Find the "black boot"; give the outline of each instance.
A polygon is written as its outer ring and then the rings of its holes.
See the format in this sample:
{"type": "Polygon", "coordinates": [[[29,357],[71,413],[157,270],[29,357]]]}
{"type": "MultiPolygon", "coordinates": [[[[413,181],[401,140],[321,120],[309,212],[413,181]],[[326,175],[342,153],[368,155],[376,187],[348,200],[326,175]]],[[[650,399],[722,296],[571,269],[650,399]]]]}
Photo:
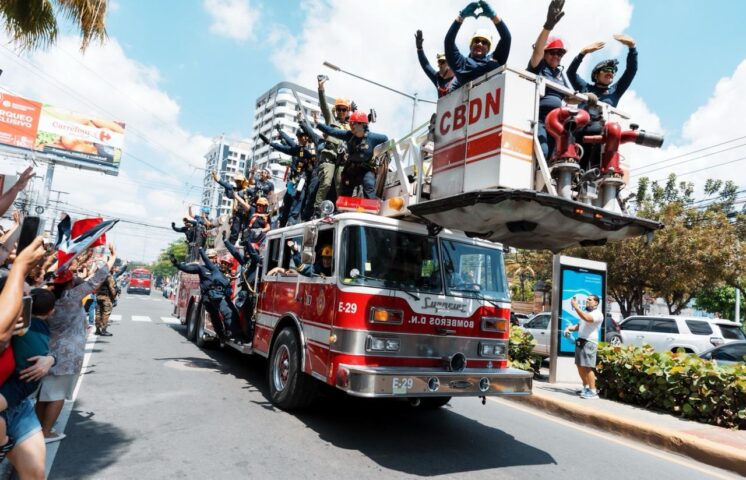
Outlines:
{"type": "Polygon", "coordinates": [[[105,329],[101,331],[100,336],[105,336],[110,337],[108,336],[113,336],[113,334],[109,332],[105,329]]]}

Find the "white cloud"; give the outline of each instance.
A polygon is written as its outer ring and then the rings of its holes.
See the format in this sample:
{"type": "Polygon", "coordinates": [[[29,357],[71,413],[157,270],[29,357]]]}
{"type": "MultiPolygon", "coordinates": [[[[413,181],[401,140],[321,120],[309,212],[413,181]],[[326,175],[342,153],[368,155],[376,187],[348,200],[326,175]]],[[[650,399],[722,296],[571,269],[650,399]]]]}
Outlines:
{"type": "MultiPolygon", "coordinates": [[[[70,193],[61,197],[64,207],[79,217],[88,212],[99,212],[108,217],[116,216],[126,220],[169,227],[171,221],[181,218],[186,212],[185,200],[190,197],[196,200],[200,189],[187,190],[185,183],[201,183],[194,169],[204,167],[204,154],[212,141],[206,136],[188,131],[179,124],[180,105],[160,87],[160,72],[155,67],[141,64],[127,56],[116,39],[110,38],[105,45],[92,44],[83,56],[78,51],[79,38],[62,36],[55,47],[19,58],[0,48],[0,57],[7,66],[4,78],[4,87],[20,95],[74,111],[124,121],[126,125],[124,152],[119,177],[94,172],[60,167],[56,168],[53,189],[70,193]]],[[[133,259],[153,259],[167,242],[180,237],[173,232],[121,222],[111,235],[119,244],[121,256],[133,259]]]]}
{"type": "Polygon", "coordinates": [[[250,40],[254,37],[254,27],[260,15],[259,10],[252,8],[249,0],[203,0],[203,8],[211,15],[212,22],[209,28],[209,31],[217,35],[240,41],[250,40]]]}
{"type": "MultiPolygon", "coordinates": [[[[741,93],[742,87],[746,82],[746,60],[742,60],[731,76],[720,79],[707,102],[690,115],[682,129],[682,140],[677,144],[666,144],[662,150],[643,149],[639,147],[634,147],[633,176],[646,176],[654,180],[663,180],[671,173],[676,173],[682,181],[692,181],[699,192],[703,190],[704,180],[710,178],[733,181],[743,187],[746,182],[741,172],[746,164],[746,139],[729,142],[745,135],[740,116],[746,109],[746,100],[741,93]]],[[[656,117],[649,112],[645,112],[645,109],[633,109],[637,115],[650,120],[651,125],[655,125],[656,117]]],[[[635,96],[632,96],[630,105],[635,105],[635,96]]],[[[624,103],[626,96],[619,107],[628,108],[624,103]]],[[[642,128],[647,127],[643,122],[639,122],[642,128]]]]}

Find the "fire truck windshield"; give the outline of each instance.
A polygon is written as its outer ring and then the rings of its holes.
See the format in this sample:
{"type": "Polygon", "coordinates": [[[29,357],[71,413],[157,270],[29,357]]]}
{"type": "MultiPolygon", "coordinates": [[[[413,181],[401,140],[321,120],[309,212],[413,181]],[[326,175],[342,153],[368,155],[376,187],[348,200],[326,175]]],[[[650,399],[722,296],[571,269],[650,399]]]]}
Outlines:
{"type": "Polygon", "coordinates": [[[487,247],[445,239],[441,239],[443,258],[443,268],[446,280],[447,294],[457,296],[475,296],[490,300],[509,300],[503,262],[503,253],[500,249],[487,247]]]}
{"type": "Polygon", "coordinates": [[[343,235],[342,281],[346,284],[371,286],[431,293],[442,293],[442,283],[437,239],[423,235],[371,227],[357,226],[350,226],[345,228],[343,235]]]}

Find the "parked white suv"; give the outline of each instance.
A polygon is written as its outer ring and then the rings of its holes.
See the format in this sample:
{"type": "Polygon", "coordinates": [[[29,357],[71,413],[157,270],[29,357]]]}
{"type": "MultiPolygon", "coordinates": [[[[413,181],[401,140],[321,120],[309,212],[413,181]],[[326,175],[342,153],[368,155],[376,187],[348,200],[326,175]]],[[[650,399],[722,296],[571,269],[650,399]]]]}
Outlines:
{"type": "Polygon", "coordinates": [[[746,340],[746,336],[738,323],[727,320],[698,317],[674,316],[630,316],[620,324],[621,333],[624,344],[640,346],[644,344],[649,344],[657,351],[674,351],[682,347],[686,352],[700,353],[717,346],[734,341],[746,340]]]}

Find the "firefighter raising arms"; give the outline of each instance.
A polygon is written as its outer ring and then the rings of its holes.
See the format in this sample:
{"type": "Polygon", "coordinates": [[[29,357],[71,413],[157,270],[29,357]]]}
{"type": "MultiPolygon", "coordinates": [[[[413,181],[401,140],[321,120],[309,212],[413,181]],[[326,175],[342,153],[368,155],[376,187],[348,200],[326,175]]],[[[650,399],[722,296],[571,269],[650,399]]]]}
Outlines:
{"type": "Polygon", "coordinates": [[[375,171],[376,167],[373,155],[375,147],[388,141],[388,136],[368,131],[369,120],[367,114],[359,111],[352,113],[349,118],[350,130],[338,129],[325,124],[317,124],[316,126],[322,133],[345,141],[348,155],[347,163],[342,172],[342,180],[339,189],[340,195],[351,196],[357,186],[361,186],[364,198],[371,199],[376,198],[376,176],[375,171]]]}
{"type": "Polygon", "coordinates": [[[505,64],[509,55],[512,38],[507,26],[486,1],[471,2],[460,11],[446,35],[444,45],[447,63],[453,71],[457,80],[457,85],[452,84],[450,88],[451,91],[505,64]],[[468,57],[463,56],[456,46],[455,41],[460,28],[466,18],[471,17],[477,18],[481,16],[487,16],[494,24],[500,39],[493,53],[488,55],[493,44],[492,33],[488,30],[477,30],[472,36],[470,42],[470,51],[468,57]]]}

